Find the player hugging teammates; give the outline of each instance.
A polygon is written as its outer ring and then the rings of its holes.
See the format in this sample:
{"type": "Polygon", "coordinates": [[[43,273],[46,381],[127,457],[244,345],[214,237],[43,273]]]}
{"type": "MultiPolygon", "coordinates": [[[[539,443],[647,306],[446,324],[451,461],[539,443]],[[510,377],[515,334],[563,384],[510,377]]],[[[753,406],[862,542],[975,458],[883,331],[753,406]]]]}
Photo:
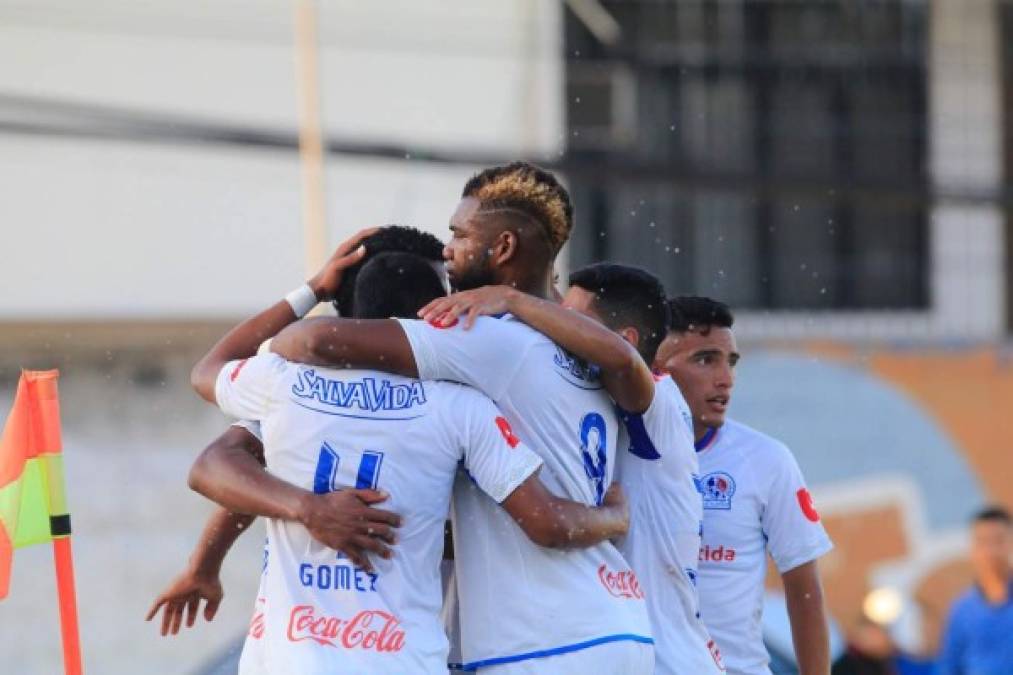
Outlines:
{"type": "Polygon", "coordinates": [[[201,598],[209,621],[223,598],[218,573],[227,549],[257,515],[268,519],[261,582],[240,663],[241,674],[427,674],[458,670],[497,674],[645,674],[769,673],[759,625],[767,551],[783,575],[798,660],[804,675],[829,673],[828,640],[816,559],[831,548],[796,464],[785,446],[739,423],[725,421],[738,355],[728,307],[703,297],[667,299],[659,279],[639,268],[603,262],[573,272],[564,297],[553,286],[554,261],[573,228],[573,210],[567,192],[551,174],[523,162],[484,170],[467,182],[450,224],[450,243],[404,226],[364,230],[341,245],[319,273],[284,299],[235,327],[193,368],[192,382],[198,393],[238,421],[203,452],[191,469],[190,486],[218,504],[186,569],[156,601],[148,619],[163,609],[162,634],[193,625],[201,598]],[[451,520],[453,572],[441,578],[447,516],[451,520]],[[318,302],[333,301],[339,316],[302,319],[318,302]]]}

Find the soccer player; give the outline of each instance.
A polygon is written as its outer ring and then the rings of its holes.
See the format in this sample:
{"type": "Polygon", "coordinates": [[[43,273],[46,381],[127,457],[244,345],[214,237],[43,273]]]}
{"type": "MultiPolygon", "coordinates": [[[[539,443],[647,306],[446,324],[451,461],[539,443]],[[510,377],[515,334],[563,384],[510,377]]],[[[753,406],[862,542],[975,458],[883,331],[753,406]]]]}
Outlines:
{"type": "MultiPolygon", "coordinates": [[[[654,662],[650,626],[642,594],[634,591],[634,574],[616,548],[607,542],[585,549],[559,552],[535,546],[489,497],[459,479],[455,488],[453,519],[457,586],[459,590],[463,667],[486,674],[523,673],[652,673],[654,662]]],[[[459,325],[433,325],[418,321],[349,321],[327,317],[292,325],[273,340],[272,349],[289,360],[333,366],[376,368],[426,380],[451,380],[474,386],[491,397],[515,431],[540,451],[546,467],[541,476],[555,493],[586,504],[600,504],[614,472],[618,424],[612,403],[594,371],[530,327],[513,320],[481,317],[468,332],[459,325]]],[[[523,162],[482,171],[467,183],[451,222],[452,238],[444,251],[451,284],[459,290],[504,283],[544,299],[553,297],[552,264],[573,226],[569,196],[552,175],[523,162]]]]}
{"type": "Polygon", "coordinates": [[[654,368],[671,374],[690,406],[700,466],[704,513],[703,540],[699,555],[698,585],[702,620],[719,646],[727,672],[733,675],[769,675],[769,657],[763,645],[761,619],[767,552],[773,559],[783,581],[800,675],[826,675],[829,671],[829,640],[817,560],[832,548],[796,462],[785,445],[745,425],[725,418],[735,380],[734,369],[740,357],[732,330],[733,316],[727,305],[704,297],[679,297],[669,301],[672,318],[669,333],[659,348],[654,368]]]}
{"type": "Polygon", "coordinates": [[[626,487],[631,507],[631,526],[619,549],[635,571],[643,588],[655,639],[656,673],[661,675],[721,673],[720,657],[699,616],[695,583],[702,514],[690,410],[671,377],[655,378],[648,366],[667,333],[669,312],[662,282],[642,268],[601,262],[573,272],[562,306],[529,296],[507,286],[491,286],[434,300],[421,312],[424,319],[454,320],[464,314],[466,330],[478,315],[509,313],[541,332],[575,356],[600,368],[603,383],[621,410],[622,428],[616,478],[626,487]]]}
{"type": "MultiPolygon", "coordinates": [[[[205,601],[204,616],[207,621],[213,620],[224,594],[219,577],[222,563],[233,543],[249,526],[256,517],[220,508],[210,516],[186,567],[155,600],[146,617],[149,621],[163,608],[161,635],[177,634],[182,625],[193,626],[201,601],[205,601]]],[[[344,553],[358,566],[369,567],[366,549],[382,555],[386,549],[383,541],[366,533],[374,524],[391,525],[397,522],[397,515],[370,506],[386,499],[376,490],[343,490],[308,497],[299,501],[298,521],[304,524],[315,538],[344,553]]],[[[339,315],[373,319],[396,315],[385,294],[392,290],[389,281],[376,285],[356,283],[359,271],[367,261],[385,252],[410,253],[420,257],[435,270],[444,287],[447,283],[440,239],[414,228],[392,225],[378,229],[363,239],[364,255],[358,262],[344,269],[332,304],[339,315]]],[[[229,499],[228,487],[199,479],[210,473],[219,458],[235,453],[241,463],[251,454],[263,464],[263,448],[256,423],[237,423],[218,438],[202,453],[191,474],[191,486],[213,499],[229,499]]],[[[270,482],[270,476],[245,463],[249,471],[246,480],[270,482]]],[[[337,273],[327,267],[308,283],[319,290],[324,276],[337,273]]]]}
{"type": "MultiPolygon", "coordinates": [[[[194,369],[193,384],[200,394],[233,416],[262,422],[267,469],[277,478],[292,483],[288,491],[272,490],[269,496],[247,486],[242,474],[233,477],[232,497],[221,502],[228,508],[268,515],[269,557],[263,583],[263,631],[255,630],[247,641],[263,639],[263,671],[274,673],[444,673],[448,644],[439,620],[441,536],[459,461],[477,486],[504,508],[530,538],[542,545],[584,545],[624,532],[624,506],[593,509],[551,496],[534,474],[543,462],[521,443],[492,403],[476,391],[456,384],[420,381],[383,373],[306,367],[286,362],[274,353],[251,357],[264,334],[284,322],[291,322],[308,306],[289,298],[232,329],[194,369]],[[290,520],[299,496],[288,497],[302,487],[319,494],[350,487],[390,491],[390,505],[398,507],[407,518],[397,533],[398,555],[380,557],[370,569],[361,568],[314,540],[305,527],[290,520]]],[[[375,290],[387,284],[380,312],[404,315],[444,292],[435,271],[421,258],[405,253],[383,253],[363,266],[357,282],[375,290]]],[[[356,242],[339,249],[339,260],[354,260],[356,242]]],[[[390,541],[394,535],[389,527],[378,525],[374,534],[390,541]]]]}

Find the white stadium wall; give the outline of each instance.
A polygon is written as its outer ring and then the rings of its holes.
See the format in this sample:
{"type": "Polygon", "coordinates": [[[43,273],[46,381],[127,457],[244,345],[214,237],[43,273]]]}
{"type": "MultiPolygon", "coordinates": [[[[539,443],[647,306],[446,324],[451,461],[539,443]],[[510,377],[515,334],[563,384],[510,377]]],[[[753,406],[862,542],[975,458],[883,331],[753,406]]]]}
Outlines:
{"type": "MultiPolygon", "coordinates": [[[[1,134],[0,179],[3,189],[0,280],[0,321],[72,321],[114,319],[197,319],[241,315],[291,287],[304,275],[299,162],[292,150],[138,143],[126,141],[1,134]]],[[[529,0],[501,3],[416,3],[404,0],[379,3],[323,2],[319,22],[322,124],[328,138],[508,157],[558,153],[562,145],[562,74],[558,4],[529,0]]],[[[68,0],[0,1],[0,62],[18,65],[0,69],[0,94],[110,107],[144,114],[294,133],[298,124],[291,3],[218,1],[189,5],[101,0],[84,5],[68,0]]],[[[395,221],[423,226],[442,236],[463,182],[475,166],[331,156],[326,167],[327,220],[331,245],[361,227],[395,221]]]]}

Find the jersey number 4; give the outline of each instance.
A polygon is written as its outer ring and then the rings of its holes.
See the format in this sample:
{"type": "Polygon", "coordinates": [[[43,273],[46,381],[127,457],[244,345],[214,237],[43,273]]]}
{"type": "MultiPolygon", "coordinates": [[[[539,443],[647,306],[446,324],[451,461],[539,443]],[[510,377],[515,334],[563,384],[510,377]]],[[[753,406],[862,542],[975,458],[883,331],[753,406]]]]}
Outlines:
{"type": "Polygon", "coordinates": [[[582,455],[585,472],[590,480],[593,488],[597,506],[602,504],[605,489],[607,448],[606,424],[604,418],[596,412],[589,412],[581,419],[580,438],[582,455]]]}
{"type": "MultiPolygon", "coordinates": [[[[339,478],[340,455],[326,442],[321,446],[314,476],[314,493],[323,494],[334,491],[346,486],[339,478]]],[[[355,489],[376,489],[384,452],[365,450],[361,454],[354,485],[355,489]]]]}

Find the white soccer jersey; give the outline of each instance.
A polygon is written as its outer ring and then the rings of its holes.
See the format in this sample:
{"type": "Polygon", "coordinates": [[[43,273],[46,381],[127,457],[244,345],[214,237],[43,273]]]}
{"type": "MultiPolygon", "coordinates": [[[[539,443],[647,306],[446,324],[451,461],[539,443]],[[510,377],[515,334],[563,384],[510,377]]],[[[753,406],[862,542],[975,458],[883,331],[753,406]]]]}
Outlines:
{"type": "Polygon", "coordinates": [[[696,582],[703,513],[696,453],[694,448],[691,413],[675,382],[668,376],[657,379],[654,398],[649,408],[641,414],[619,412],[624,427],[620,434],[620,448],[626,450],[618,455],[616,478],[627,492],[630,508],[630,529],[618,547],[636,573],[644,589],[655,640],[656,674],[668,675],[719,673],[723,670],[718,651],[699,616],[696,582]]]}
{"type": "MultiPolygon", "coordinates": [[[[267,566],[270,558],[268,542],[265,541],[261,566],[261,574],[252,615],[238,665],[238,675],[270,675],[265,661],[264,646],[264,626],[266,602],[265,589],[267,566]]],[[[252,434],[262,443],[263,439],[260,423],[254,420],[242,420],[235,422],[232,426],[243,428],[252,434]]]]}
{"type": "Polygon", "coordinates": [[[263,586],[262,658],[268,672],[305,674],[358,673],[445,673],[448,643],[439,619],[441,592],[439,566],[454,474],[461,462],[494,503],[503,500],[541,465],[541,460],[518,441],[493,404],[476,391],[456,384],[419,381],[377,372],[323,369],[289,363],[272,353],[228,364],[217,378],[215,399],[226,414],[261,421],[267,470],[289,482],[321,494],[346,487],[384,489],[391,497],[382,506],[405,516],[391,560],[373,559],[375,573],[369,573],[313,539],[301,524],[267,519],[269,552],[263,586]]]}
{"type": "Polygon", "coordinates": [[[699,557],[699,592],[704,623],[720,648],[726,669],[732,675],[769,675],[769,658],[762,640],[762,610],[767,551],[781,574],[822,556],[833,547],[821,523],[796,461],[785,444],[742,424],[729,420],[710,438],[702,440],[698,454],[703,492],[704,518],[703,539],[699,557]]]}
{"type": "MultiPolygon", "coordinates": [[[[652,642],[650,626],[641,589],[631,569],[614,546],[606,541],[585,549],[561,551],[542,548],[530,542],[516,524],[465,478],[457,479],[454,497],[454,539],[464,668],[476,668],[570,652],[613,641],[652,642]]],[[[521,437],[538,446],[546,465],[540,477],[555,494],[590,505],[599,504],[613,476],[618,426],[613,405],[594,373],[541,334],[516,320],[481,317],[469,331],[460,326],[437,328],[420,321],[401,321],[411,344],[421,378],[459,381],[474,386],[490,396],[521,437]]]]}

